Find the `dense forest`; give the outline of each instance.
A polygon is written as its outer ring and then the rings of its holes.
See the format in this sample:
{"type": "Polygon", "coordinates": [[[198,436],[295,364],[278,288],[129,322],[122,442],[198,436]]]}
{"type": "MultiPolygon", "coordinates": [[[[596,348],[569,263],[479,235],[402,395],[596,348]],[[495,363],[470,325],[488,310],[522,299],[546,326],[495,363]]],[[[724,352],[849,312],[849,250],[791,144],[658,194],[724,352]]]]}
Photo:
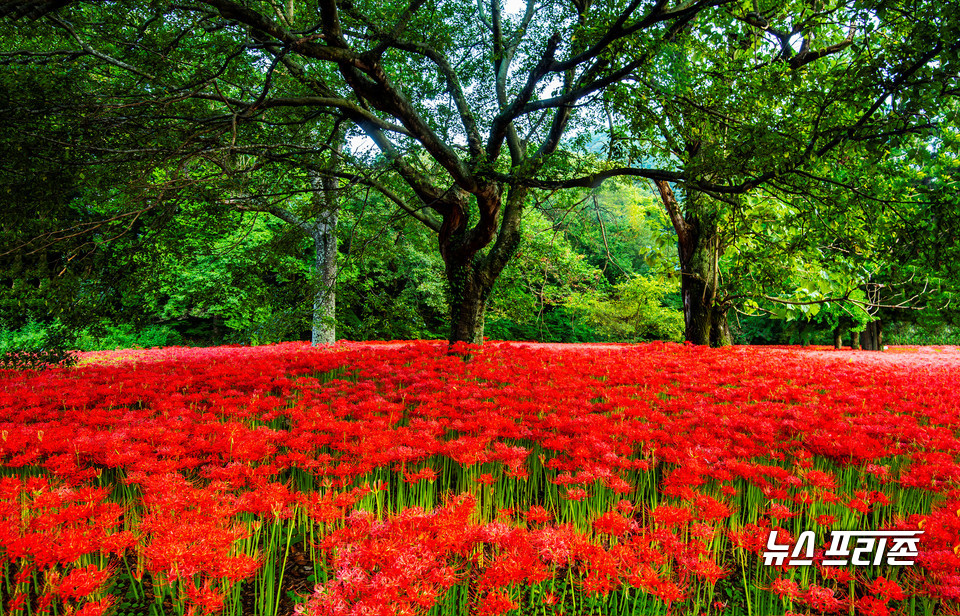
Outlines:
{"type": "Polygon", "coordinates": [[[960,10],[956,3],[927,0],[769,0],[448,2],[441,0],[189,0],[185,2],[3,0],[0,8],[0,341],[1,350],[114,346],[394,339],[593,341],[686,340],[696,344],[811,343],[880,347],[885,343],[956,343],[960,336],[956,291],[960,275],[960,104],[960,10]]]}

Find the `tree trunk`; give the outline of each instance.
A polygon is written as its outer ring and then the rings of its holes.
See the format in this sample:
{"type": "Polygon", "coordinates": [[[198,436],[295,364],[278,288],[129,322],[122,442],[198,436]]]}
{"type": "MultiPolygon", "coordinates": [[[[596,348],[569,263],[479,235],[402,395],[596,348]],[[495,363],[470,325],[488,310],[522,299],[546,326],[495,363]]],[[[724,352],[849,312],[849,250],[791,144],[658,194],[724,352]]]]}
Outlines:
{"type": "Polygon", "coordinates": [[[713,295],[698,268],[699,263],[681,260],[681,294],[683,305],[685,329],[685,340],[700,345],[709,345],[713,323],[713,295]]]}
{"type": "Polygon", "coordinates": [[[337,241],[336,232],[339,209],[336,205],[320,213],[312,234],[315,252],[316,289],[313,304],[311,341],[314,346],[334,343],[336,339],[336,282],[338,270],[337,257],[337,241]]]}
{"type": "Polygon", "coordinates": [[[327,173],[320,174],[315,172],[308,172],[313,190],[313,200],[317,213],[309,233],[313,240],[315,253],[315,286],[311,324],[311,342],[313,346],[332,344],[336,341],[336,283],[338,271],[337,256],[337,229],[340,204],[340,180],[332,174],[337,168],[344,141],[344,133],[340,130],[335,130],[330,142],[331,148],[329,157],[325,165],[327,173]]]}
{"type": "Polygon", "coordinates": [[[727,310],[716,305],[712,308],[712,319],[710,343],[712,347],[718,347],[729,346],[733,344],[733,338],[731,333],[727,316],[727,310]]]}
{"type": "Polygon", "coordinates": [[[871,350],[875,351],[882,350],[882,330],[880,320],[867,323],[865,330],[860,333],[860,344],[864,350],[871,350]]]}
{"type": "Polygon", "coordinates": [[[687,191],[686,216],[681,215],[680,207],[669,185],[665,182],[657,181],[657,186],[678,236],[678,250],[681,274],[681,294],[683,305],[686,340],[699,345],[726,346],[732,343],[727,316],[727,308],[716,303],[719,282],[719,258],[722,251],[718,226],[702,201],[703,196],[694,191],[687,191]]]}
{"type": "MultiPolygon", "coordinates": [[[[449,290],[450,322],[449,343],[465,342],[478,345],[483,343],[484,317],[487,301],[497,279],[521,242],[520,219],[527,190],[522,188],[512,188],[507,196],[502,215],[503,219],[492,245],[485,254],[480,254],[483,244],[475,240],[480,224],[469,230],[466,224],[461,224],[461,232],[440,231],[440,240],[449,290]]],[[[500,199],[499,191],[491,191],[490,199],[500,199]]]]}
{"type": "Polygon", "coordinates": [[[450,290],[450,332],[449,343],[463,342],[480,345],[483,341],[485,305],[493,285],[492,281],[487,281],[478,270],[478,263],[469,262],[461,265],[447,264],[447,277],[450,290]]]}
{"type": "Polygon", "coordinates": [[[844,329],[842,326],[838,325],[834,330],[833,334],[834,348],[839,351],[842,347],[842,341],[844,329]]]}
{"type": "Polygon", "coordinates": [[[860,332],[852,331],[851,334],[851,346],[852,350],[861,350],[860,337],[860,332]]]}

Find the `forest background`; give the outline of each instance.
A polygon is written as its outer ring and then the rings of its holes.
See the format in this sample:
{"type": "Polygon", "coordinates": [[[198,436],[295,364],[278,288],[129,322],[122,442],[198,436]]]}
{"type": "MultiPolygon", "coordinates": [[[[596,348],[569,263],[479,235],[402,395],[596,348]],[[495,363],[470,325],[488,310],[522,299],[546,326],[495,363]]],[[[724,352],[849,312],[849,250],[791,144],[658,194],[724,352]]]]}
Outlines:
{"type": "Polygon", "coordinates": [[[960,341],[957,310],[960,141],[957,100],[960,29],[957,4],[922,0],[689,2],[343,2],[40,2],[0,2],[0,148],[0,350],[272,342],[293,339],[507,339],[558,342],[673,340],[716,345],[732,343],[940,344],[960,341]]]}

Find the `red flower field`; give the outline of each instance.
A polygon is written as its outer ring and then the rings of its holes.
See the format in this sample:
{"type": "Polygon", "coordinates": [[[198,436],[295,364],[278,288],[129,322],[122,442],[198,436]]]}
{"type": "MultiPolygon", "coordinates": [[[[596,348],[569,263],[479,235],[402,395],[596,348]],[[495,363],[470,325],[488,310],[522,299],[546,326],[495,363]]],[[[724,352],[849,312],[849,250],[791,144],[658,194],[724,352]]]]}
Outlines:
{"type": "Polygon", "coordinates": [[[960,614],[960,352],[952,348],[894,349],[883,353],[743,347],[716,350],[671,344],[573,346],[490,343],[462,358],[439,343],[340,344],[324,350],[294,343],[263,347],[179,348],[85,354],[78,368],[35,372],[0,372],[0,568],[0,614],[229,614],[233,615],[474,614],[865,614],[960,614]],[[851,539],[849,565],[830,564],[836,531],[922,531],[911,565],[891,565],[883,553],[851,539]],[[807,565],[769,557],[777,544],[796,559],[810,557],[807,565]]]}

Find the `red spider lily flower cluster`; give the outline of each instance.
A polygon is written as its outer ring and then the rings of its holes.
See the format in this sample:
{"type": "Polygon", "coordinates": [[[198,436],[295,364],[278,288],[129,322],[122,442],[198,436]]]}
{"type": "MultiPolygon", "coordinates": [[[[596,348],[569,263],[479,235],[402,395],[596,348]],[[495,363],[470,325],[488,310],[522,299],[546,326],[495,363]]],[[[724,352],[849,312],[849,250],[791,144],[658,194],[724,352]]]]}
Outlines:
{"type": "Polygon", "coordinates": [[[909,609],[960,609],[959,389],[955,385],[960,353],[946,347],[879,354],[748,347],[715,350],[673,344],[566,346],[495,344],[469,349],[469,362],[438,343],[342,344],[322,350],[295,343],[256,348],[172,349],[88,354],[75,369],[0,373],[0,461],[0,597],[4,614],[103,613],[114,608],[117,583],[178,613],[279,614],[296,556],[309,558],[315,590],[301,586],[297,613],[308,615],[459,613],[518,613],[535,605],[539,613],[644,613],[673,610],[728,614],[792,612],[890,614],[909,609]],[[830,530],[924,530],[914,567],[835,567],[822,565],[830,530]],[[819,540],[811,567],[763,566],[762,552],[773,529],[782,544],[812,529],[819,540]]]}

